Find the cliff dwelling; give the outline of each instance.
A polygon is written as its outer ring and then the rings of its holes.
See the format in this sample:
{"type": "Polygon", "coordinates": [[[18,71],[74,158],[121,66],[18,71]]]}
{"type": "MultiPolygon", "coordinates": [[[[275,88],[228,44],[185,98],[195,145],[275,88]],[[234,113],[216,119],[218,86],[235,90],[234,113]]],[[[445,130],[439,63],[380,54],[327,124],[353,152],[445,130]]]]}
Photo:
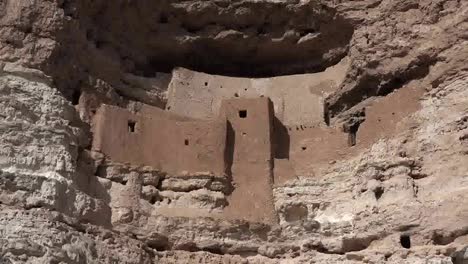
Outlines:
{"type": "MultiPolygon", "coordinates": [[[[314,177],[314,171],[333,162],[353,155],[390,131],[394,122],[417,107],[407,91],[408,98],[406,105],[398,93],[388,97],[380,103],[384,107],[395,102],[400,102],[401,108],[388,117],[378,117],[378,112],[372,111],[367,114],[370,121],[364,122],[365,116],[364,110],[354,123],[331,126],[326,97],[337,89],[348,66],[347,60],[343,59],[340,63],[320,73],[282,76],[270,78],[249,78],[212,75],[181,68],[174,69],[171,79],[167,86],[167,102],[164,108],[143,104],[128,109],[103,103],[93,114],[93,136],[92,150],[103,154],[107,162],[148,167],[162,175],[159,185],[155,185],[149,199],[157,214],[186,217],[203,215],[223,219],[240,219],[255,222],[276,223],[278,218],[273,201],[272,189],[294,179],[299,175],[314,177]],[[201,196],[208,196],[211,204],[207,206],[184,200],[185,191],[199,191],[201,196]],[[176,185],[188,180],[203,182],[201,186],[178,189],[176,185]],[[393,96],[399,99],[392,101],[393,96]]],[[[86,102],[86,96],[82,96],[82,102],[86,102]]]]}
{"type": "Polygon", "coordinates": [[[468,39],[468,0],[335,0],[157,0],[0,0],[0,264],[39,263],[172,264],[176,263],[283,264],[323,263],[370,264],[468,264],[468,39]]]}

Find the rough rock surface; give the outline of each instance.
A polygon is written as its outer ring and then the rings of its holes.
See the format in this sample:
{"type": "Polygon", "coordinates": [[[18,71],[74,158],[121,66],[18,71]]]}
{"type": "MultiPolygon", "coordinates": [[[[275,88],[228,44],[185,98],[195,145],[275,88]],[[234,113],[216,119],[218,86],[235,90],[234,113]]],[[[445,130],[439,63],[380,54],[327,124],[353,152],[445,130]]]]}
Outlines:
{"type": "Polygon", "coordinates": [[[468,81],[468,2],[457,0],[376,0],[355,1],[261,0],[210,1],[86,0],[0,0],[0,263],[422,263],[467,263],[468,259],[468,81]],[[351,64],[340,87],[326,99],[331,125],[357,127],[367,121],[360,113],[368,106],[398,91],[417,86],[424,92],[418,98],[419,108],[398,122],[396,132],[346,157],[314,170],[314,177],[299,176],[273,188],[275,208],[280,221],[277,225],[227,220],[195,213],[192,217],[173,215],[154,215],[153,211],[188,204],[214,212],[224,206],[231,187],[228,183],[205,177],[184,180],[167,178],[157,170],[110,163],[89,149],[92,135],[90,121],[98,106],[104,102],[136,110],[141,103],[162,107],[166,104],[171,69],[179,66],[214,74],[250,77],[262,77],[322,71],[347,56],[351,64]]]}

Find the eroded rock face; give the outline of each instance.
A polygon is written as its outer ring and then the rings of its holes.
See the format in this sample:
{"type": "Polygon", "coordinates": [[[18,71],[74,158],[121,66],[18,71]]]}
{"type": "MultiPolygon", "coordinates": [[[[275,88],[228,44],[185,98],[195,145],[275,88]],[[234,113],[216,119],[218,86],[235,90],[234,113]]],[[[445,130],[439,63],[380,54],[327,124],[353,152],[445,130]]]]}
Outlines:
{"type": "MultiPolygon", "coordinates": [[[[465,263],[468,238],[468,208],[466,204],[468,183],[468,43],[468,5],[465,1],[447,0],[400,1],[110,1],[50,1],[0,0],[0,235],[0,262],[15,263],[315,263],[465,263]],[[167,102],[169,82],[180,80],[170,75],[174,67],[183,67],[212,74],[251,78],[321,72],[346,57],[349,64],[331,92],[320,95],[324,121],[318,122],[323,130],[349,134],[349,144],[335,144],[339,150],[321,153],[335,142],[333,137],[303,137],[304,126],[287,133],[291,139],[274,169],[283,174],[280,181],[270,183],[276,220],[269,222],[225,219],[221,210],[228,207],[232,193],[242,198],[231,179],[199,174],[192,177],[172,177],[158,168],[115,162],[91,148],[94,115],[101,104],[111,104],[137,113],[149,105],[164,108],[167,102]],[[297,163],[282,167],[286,156],[297,163]]],[[[180,104],[178,111],[191,112],[180,104]]]]}
{"type": "Polygon", "coordinates": [[[353,32],[353,26],[335,11],[334,7],[319,3],[300,3],[296,1],[175,1],[162,1],[150,4],[146,1],[121,1],[117,4],[104,1],[81,1],[76,3],[70,2],[63,8],[73,17],[77,19],[86,31],[87,39],[101,49],[116,54],[114,58],[128,71],[151,76],[156,71],[169,71],[176,66],[184,66],[206,72],[233,75],[275,75],[304,72],[325,67],[338,61],[345,53],[353,32]]]}

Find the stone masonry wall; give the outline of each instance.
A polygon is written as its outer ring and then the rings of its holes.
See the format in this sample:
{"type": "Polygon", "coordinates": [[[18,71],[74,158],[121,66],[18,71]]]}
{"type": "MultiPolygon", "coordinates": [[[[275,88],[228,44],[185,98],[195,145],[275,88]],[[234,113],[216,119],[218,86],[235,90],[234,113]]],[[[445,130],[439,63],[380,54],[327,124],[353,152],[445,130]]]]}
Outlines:
{"type": "Polygon", "coordinates": [[[324,117],[325,113],[324,98],[338,87],[344,78],[344,74],[348,66],[347,59],[343,59],[340,63],[320,73],[282,76],[271,78],[256,78],[258,79],[232,77],[213,75],[181,68],[173,69],[173,76],[169,85],[167,110],[185,116],[204,119],[218,116],[223,99],[268,97],[273,101],[275,115],[286,125],[302,125],[315,126],[324,124],[324,117]]]}
{"type": "Polygon", "coordinates": [[[218,121],[181,121],[176,119],[162,110],[143,110],[152,114],[144,114],[134,113],[121,108],[103,105],[97,113],[95,123],[93,149],[103,153],[111,159],[117,162],[151,166],[174,176],[183,176],[192,173],[203,173],[209,175],[215,174],[220,176],[224,175],[225,170],[224,155],[225,150],[226,126],[224,122],[218,121]]]}

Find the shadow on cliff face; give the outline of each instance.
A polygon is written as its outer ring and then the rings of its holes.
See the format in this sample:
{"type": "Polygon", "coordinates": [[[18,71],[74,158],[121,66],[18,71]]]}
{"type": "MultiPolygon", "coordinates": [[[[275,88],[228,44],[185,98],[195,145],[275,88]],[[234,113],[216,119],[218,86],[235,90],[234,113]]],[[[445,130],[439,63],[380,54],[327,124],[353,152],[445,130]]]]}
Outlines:
{"type": "Polygon", "coordinates": [[[329,105],[330,115],[333,117],[359,103],[371,97],[381,96],[385,96],[405,86],[412,80],[425,78],[429,73],[430,67],[436,63],[436,58],[432,58],[427,56],[419,56],[413,63],[408,65],[402,70],[394,72],[390,74],[371,74],[367,73],[356,76],[349,74],[356,79],[350,82],[345,82],[344,85],[327,99],[327,104],[329,105]]]}
{"type": "Polygon", "coordinates": [[[140,0],[134,1],[65,1],[59,6],[69,20],[66,24],[68,28],[57,37],[60,44],[51,59],[47,71],[54,75],[58,86],[65,85],[69,89],[79,85],[77,81],[91,75],[111,83],[116,81],[122,73],[131,73],[139,76],[152,77],[157,72],[169,72],[175,67],[180,66],[203,72],[233,76],[262,77],[313,72],[321,71],[338,62],[346,55],[354,30],[350,22],[341,17],[334,9],[324,4],[312,2],[306,4],[278,2],[225,1],[187,1],[181,2],[140,0]]]}
{"type": "Polygon", "coordinates": [[[81,26],[86,29],[87,40],[104,52],[113,52],[120,61],[125,70],[143,75],[150,75],[157,71],[169,71],[178,65],[207,73],[239,76],[271,76],[319,71],[337,62],[344,56],[353,33],[353,26],[336,14],[335,10],[323,4],[311,3],[302,6],[285,3],[275,3],[234,1],[186,1],[182,3],[172,3],[168,1],[157,1],[138,0],[114,2],[104,1],[80,1],[76,4],[65,7],[72,17],[76,16],[81,26]]]}

